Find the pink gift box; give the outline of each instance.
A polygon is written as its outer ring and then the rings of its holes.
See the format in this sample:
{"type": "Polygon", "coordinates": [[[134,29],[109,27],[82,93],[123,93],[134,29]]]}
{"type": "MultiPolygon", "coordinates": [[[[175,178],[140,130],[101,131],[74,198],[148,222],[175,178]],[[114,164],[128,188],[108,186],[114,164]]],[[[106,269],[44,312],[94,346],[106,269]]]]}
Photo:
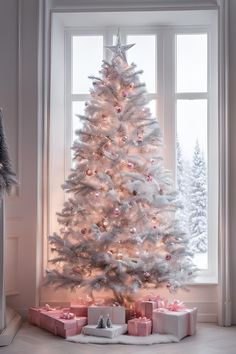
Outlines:
{"type": "Polygon", "coordinates": [[[129,335],[138,336],[147,336],[151,334],[152,328],[152,322],[150,319],[144,318],[136,318],[128,321],[128,331],[129,335]]]}
{"type": "Polygon", "coordinates": [[[60,337],[67,338],[65,337],[76,335],[81,333],[82,329],[87,323],[87,317],[77,317],[79,318],[70,319],[66,319],[60,318],[55,320],[55,327],[54,334],[57,335],[62,336],[60,337]]]}
{"type": "Polygon", "coordinates": [[[40,315],[40,327],[54,334],[55,332],[55,323],[58,318],[59,320],[62,311],[60,310],[54,310],[56,311],[41,312],[40,315]]]}
{"type": "Polygon", "coordinates": [[[30,323],[35,325],[39,327],[41,327],[41,314],[59,313],[62,311],[60,310],[51,308],[48,304],[47,306],[43,307],[38,307],[40,308],[34,307],[29,308],[28,313],[28,319],[30,323]]]}
{"type": "Polygon", "coordinates": [[[153,311],[153,333],[165,334],[169,334],[173,335],[179,339],[179,340],[189,335],[193,335],[196,331],[197,313],[197,308],[181,310],[182,311],[170,311],[167,309],[161,308],[153,311]]]}
{"type": "Polygon", "coordinates": [[[91,306],[89,307],[88,308],[88,323],[89,325],[93,325],[97,324],[99,318],[102,314],[105,318],[108,314],[113,324],[125,324],[125,308],[122,306],[91,306]]]}
{"type": "Polygon", "coordinates": [[[138,316],[145,317],[149,319],[152,319],[152,316],[153,310],[159,307],[157,301],[150,301],[144,300],[140,300],[135,303],[135,310],[138,316]]]}
{"type": "Polygon", "coordinates": [[[35,325],[39,327],[40,327],[40,314],[41,310],[40,308],[32,307],[30,309],[29,307],[28,314],[28,319],[30,323],[35,325]]]}
{"type": "Polygon", "coordinates": [[[88,306],[84,305],[76,304],[71,304],[70,311],[71,312],[75,314],[76,316],[81,317],[87,317],[88,315],[88,306]]]}

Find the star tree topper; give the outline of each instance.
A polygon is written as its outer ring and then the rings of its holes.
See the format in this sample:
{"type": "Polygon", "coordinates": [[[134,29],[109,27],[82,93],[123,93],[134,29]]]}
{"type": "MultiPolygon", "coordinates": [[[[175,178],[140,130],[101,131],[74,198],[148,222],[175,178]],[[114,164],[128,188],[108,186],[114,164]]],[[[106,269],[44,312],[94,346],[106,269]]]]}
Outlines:
{"type": "Polygon", "coordinates": [[[121,44],[120,33],[118,29],[118,31],[116,40],[116,44],[112,46],[105,46],[114,53],[113,58],[119,57],[121,58],[127,63],[126,53],[125,52],[133,46],[136,44],[122,45],[121,44]]]}

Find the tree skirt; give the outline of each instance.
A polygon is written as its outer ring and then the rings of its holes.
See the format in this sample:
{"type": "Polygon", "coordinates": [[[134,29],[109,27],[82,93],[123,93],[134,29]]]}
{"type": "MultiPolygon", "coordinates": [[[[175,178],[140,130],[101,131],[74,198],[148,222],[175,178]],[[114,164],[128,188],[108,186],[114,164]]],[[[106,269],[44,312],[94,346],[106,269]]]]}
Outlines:
{"type": "Polygon", "coordinates": [[[66,340],[71,342],[82,343],[106,344],[123,344],[146,345],[162,343],[164,343],[179,342],[179,341],[175,336],[171,335],[167,335],[153,334],[149,336],[143,337],[134,336],[128,335],[121,335],[114,338],[109,338],[90,336],[89,336],[81,334],[75,336],[67,337],[66,340]]]}

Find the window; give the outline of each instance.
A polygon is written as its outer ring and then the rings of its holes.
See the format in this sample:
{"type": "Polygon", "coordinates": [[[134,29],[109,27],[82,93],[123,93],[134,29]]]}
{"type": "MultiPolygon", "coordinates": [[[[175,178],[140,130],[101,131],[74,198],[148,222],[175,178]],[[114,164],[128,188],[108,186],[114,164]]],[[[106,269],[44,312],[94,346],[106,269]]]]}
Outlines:
{"type": "MultiPolygon", "coordinates": [[[[195,261],[201,271],[197,282],[217,282],[217,200],[218,180],[217,173],[218,169],[217,136],[217,96],[216,27],[210,22],[200,26],[192,25],[184,26],[176,24],[165,26],[152,25],[128,26],[119,26],[124,43],[137,43],[127,53],[128,62],[134,62],[140,70],[145,70],[140,80],[145,82],[148,91],[149,107],[153,115],[159,118],[163,131],[165,146],[164,150],[165,166],[172,171],[184,207],[180,216],[192,238],[192,243],[196,253],[195,261]],[[201,183],[195,183],[197,174],[201,183]],[[194,200],[195,195],[199,195],[199,200],[194,200]],[[196,188],[202,188],[196,192],[196,188]],[[194,205],[199,207],[194,209],[194,205]]],[[[75,136],[75,131],[80,128],[81,124],[77,115],[83,114],[85,103],[90,98],[89,89],[92,85],[92,80],[87,79],[89,75],[97,75],[101,67],[102,58],[109,59],[109,53],[104,49],[104,45],[112,43],[118,28],[99,26],[91,28],[66,26],[64,29],[65,39],[64,45],[53,42],[52,57],[60,52],[65,59],[63,72],[59,73],[56,67],[52,68],[52,92],[58,81],[58,75],[65,84],[61,91],[63,102],[59,104],[55,97],[51,97],[51,116],[60,115],[60,107],[65,112],[63,121],[51,122],[50,157],[50,209],[49,232],[55,231],[58,227],[55,216],[55,212],[60,210],[65,197],[60,187],[69,172],[72,163],[71,146],[75,136]],[[62,138],[56,152],[54,146],[57,141],[53,127],[62,138]],[[63,157],[59,162],[58,155],[63,157]]]]}

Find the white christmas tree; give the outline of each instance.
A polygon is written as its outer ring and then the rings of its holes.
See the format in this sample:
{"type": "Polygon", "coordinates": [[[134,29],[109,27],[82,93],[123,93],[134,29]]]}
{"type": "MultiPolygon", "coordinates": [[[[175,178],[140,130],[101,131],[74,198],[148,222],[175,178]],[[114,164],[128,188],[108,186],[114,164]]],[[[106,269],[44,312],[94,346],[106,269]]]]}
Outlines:
{"type": "Polygon", "coordinates": [[[204,157],[200,149],[198,141],[196,141],[193,157],[191,176],[190,195],[190,230],[192,239],[191,240],[191,246],[194,252],[203,253],[207,252],[207,176],[206,165],[204,157]]]}
{"type": "Polygon", "coordinates": [[[118,33],[116,45],[107,47],[112,51],[111,63],[103,62],[99,77],[92,77],[93,87],[90,100],[86,104],[85,115],[78,118],[84,121],[83,128],[77,132],[78,137],[73,144],[74,156],[74,167],[63,187],[70,195],[57,219],[61,226],[60,233],[54,233],[49,239],[56,256],[50,261],[55,266],[47,270],[47,283],[54,284],[58,287],[67,287],[72,289],[85,288],[94,296],[94,291],[111,290],[115,301],[124,304],[132,300],[132,296],[138,289],[165,285],[172,292],[181,287],[194,275],[195,267],[192,262],[192,254],[189,249],[189,238],[183,231],[175,215],[178,205],[170,174],[163,166],[162,155],[162,136],[158,120],[151,116],[150,110],[145,107],[146,99],[144,84],[140,83],[139,78],[140,71],[136,71],[136,65],[127,63],[125,52],[134,45],[121,45],[118,33]]]}

